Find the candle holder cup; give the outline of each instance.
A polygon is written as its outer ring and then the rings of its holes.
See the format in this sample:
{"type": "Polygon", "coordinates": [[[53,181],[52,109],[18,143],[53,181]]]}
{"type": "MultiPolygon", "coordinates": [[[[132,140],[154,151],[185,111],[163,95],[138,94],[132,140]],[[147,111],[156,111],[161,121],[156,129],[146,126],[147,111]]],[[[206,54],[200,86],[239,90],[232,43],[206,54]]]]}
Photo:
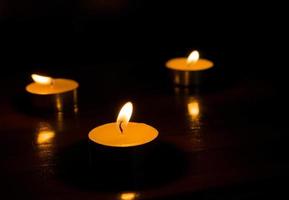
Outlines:
{"type": "Polygon", "coordinates": [[[205,70],[199,71],[187,71],[170,69],[170,76],[173,84],[177,86],[186,87],[190,87],[203,86],[209,84],[213,81],[212,70],[212,69],[205,70]]]}
{"type": "Polygon", "coordinates": [[[78,108],[78,100],[77,89],[57,94],[50,94],[42,95],[28,94],[28,98],[32,107],[39,111],[52,112],[77,112],[78,108]]]}

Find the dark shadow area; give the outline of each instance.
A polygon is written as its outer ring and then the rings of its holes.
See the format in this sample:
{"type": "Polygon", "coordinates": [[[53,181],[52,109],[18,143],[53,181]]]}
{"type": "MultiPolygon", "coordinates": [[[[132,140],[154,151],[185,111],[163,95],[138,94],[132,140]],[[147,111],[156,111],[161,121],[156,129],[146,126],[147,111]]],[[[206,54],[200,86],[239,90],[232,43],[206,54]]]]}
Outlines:
{"type": "Polygon", "coordinates": [[[103,159],[103,163],[93,164],[90,159],[90,154],[87,141],[82,141],[58,153],[56,167],[57,177],[68,184],[81,188],[101,192],[113,192],[127,190],[142,190],[157,187],[173,181],[185,175],[188,168],[190,167],[185,156],[181,151],[171,144],[160,142],[156,145],[154,151],[149,154],[143,160],[139,158],[131,159],[133,160],[117,158],[118,154],[114,157],[103,159]],[[125,163],[125,160],[130,160],[129,163],[125,163]]]}
{"type": "Polygon", "coordinates": [[[173,196],[159,199],[160,200],[176,200],[180,199],[185,200],[197,199],[210,200],[217,200],[221,199],[226,200],[242,200],[257,199],[261,198],[266,199],[288,199],[287,184],[288,174],[281,177],[270,178],[265,180],[259,181],[254,181],[250,183],[238,184],[233,186],[218,188],[211,189],[204,191],[196,192],[193,194],[186,194],[177,196],[173,196]]]}
{"type": "Polygon", "coordinates": [[[35,109],[35,108],[32,103],[31,98],[31,96],[25,91],[24,91],[16,94],[11,97],[11,101],[15,110],[21,113],[24,113],[28,115],[41,117],[45,117],[50,116],[54,114],[54,110],[43,110],[35,109]]]}

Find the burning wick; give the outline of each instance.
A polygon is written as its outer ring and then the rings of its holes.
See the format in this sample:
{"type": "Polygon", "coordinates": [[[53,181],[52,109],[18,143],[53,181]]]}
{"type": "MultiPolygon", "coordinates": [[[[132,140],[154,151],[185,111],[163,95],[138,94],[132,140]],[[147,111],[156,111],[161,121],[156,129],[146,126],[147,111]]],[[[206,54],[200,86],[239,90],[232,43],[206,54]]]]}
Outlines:
{"type": "Polygon", "coordinates": [[[122,125],[123,121],[122,120],[119,124],[119,128],[121,133],[123,133],[123,129],[121,125],[122,125]]]}
{"type": "MultiPolygon", "coordinates": [[[[143,145],[154,140],[158,135],[158,131],[154,128],[144,123],[130,122],[129,121],[133,110],[133,106],[131,102],[127,102],[121,109],[117,118],[116,122],[104,124],[94,128],[94,129],[89,132],[88,136],[91,141],[95,143],[111,147],[131,147],[136,146],[143,145]]],[[[127,200],[134,200],[135,193],[130,192],[120,199],[127,200]]]]}
{"type": "Polygon", "coordinates": [[[125,129],[126,129],[133,111],[133,106],[131,102],[127,102],[121,109],[117,118],[117,124],[118,128],[122,134],[123,132],[124,134],[125,129]]]}

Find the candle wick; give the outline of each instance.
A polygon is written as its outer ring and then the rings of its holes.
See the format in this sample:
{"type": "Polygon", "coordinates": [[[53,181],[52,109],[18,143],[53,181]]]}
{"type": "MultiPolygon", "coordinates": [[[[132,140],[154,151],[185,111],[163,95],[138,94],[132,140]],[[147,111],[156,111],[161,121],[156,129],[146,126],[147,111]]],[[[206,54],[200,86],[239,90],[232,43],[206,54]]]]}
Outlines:
{"type": "Polygon", "coordinates": [[[122,133],[123,133],[123,129],[121,125],[122,125],[123,121],[122,120],[119,124],[119,128],[121,132],[122,133]]]}

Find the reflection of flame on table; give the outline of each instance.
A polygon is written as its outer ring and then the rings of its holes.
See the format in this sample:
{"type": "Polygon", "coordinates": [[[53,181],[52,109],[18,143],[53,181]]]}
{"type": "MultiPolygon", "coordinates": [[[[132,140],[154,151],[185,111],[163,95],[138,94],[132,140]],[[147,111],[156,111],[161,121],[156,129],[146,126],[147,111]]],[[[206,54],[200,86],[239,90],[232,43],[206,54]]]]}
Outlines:
{"type": "Polygon", "coordinates": [[[200,110],[199,103],[198,101],[194,99],[195,100],[190,101],[187,105],[189,115],[192,122],[192,129],[199,129],[200,127],[200,110]]]}
{"type": "Polygon", "coordinates": [[[39,144],[50,143],[53,138],[54,138],[55,134],[53,131],[49,131],[49,130],[47,131],[43,131],[39,132],[37,139],[37,143],[39,144]]]}
{"type": "MultiPolygon", "coordinates": [[[[36,133],[37,155],[38,153],[39,162],[44,165],[46,165],[51,162],[52,157],[53,159],[54,147],[54,141],[56,133],[55,132],[53,128],[51,127],[49,123],[45,122],[40,122],[36,133]]],[[[45,168],[42,169],[45,170],[45,168]]]]}
{"type": "Polygon", "coordinates": [[[120,196],[120,200],[136,200],[137,196],[138,196],[137,193],[133,192],[123,192],[125,193],[121,193],[120,196]]]}
{"type": "Polygon", "coordinates": [[[37,144],[42,145],[40,144],[44,144],[51,143],[54,137],[55,137],[55,133],[52,128],[51,128],[49,124],[45,123],[40,123],[39,128],[37,132],[37,144]]]}
{"type": "Polygon", "coordinates": [[[195,100],[189,103],[188,104],[188,110],[190,117],[191,115],[192,120],[195,120],[199,118],[199,110],[200,112],[199,107],[199,103],[195,100]]]}
{"type": "Polygon", "coordinates": [[[195,99],[190,99],[187,104],[188,113],[190,118],[191,123],[192,137],[193,143],[195,143],[199,145],[202,142],[200,128],[201,128],[200,123],[200,107],[199,102],[195,99]]]}

